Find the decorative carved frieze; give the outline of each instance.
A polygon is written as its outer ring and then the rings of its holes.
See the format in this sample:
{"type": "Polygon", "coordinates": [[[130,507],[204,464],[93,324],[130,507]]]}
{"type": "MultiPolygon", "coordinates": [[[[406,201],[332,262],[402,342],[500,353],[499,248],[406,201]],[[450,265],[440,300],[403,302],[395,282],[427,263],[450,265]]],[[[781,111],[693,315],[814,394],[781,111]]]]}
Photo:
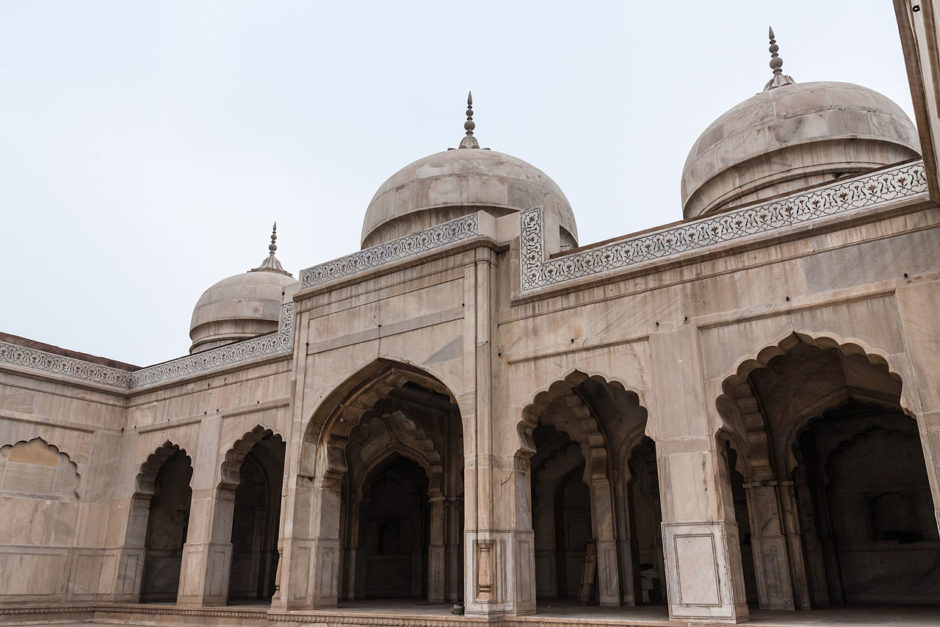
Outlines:
{"type": "Polygon", "coordinates": [[[316,286],[424,252],[445,246],[480,234],[477,214],[473,214],[455,219],[419,232],[302,270],[300,274],[301,289],[316,286]]]}
{"type": "Polygon", "coordinates": [[[23,367],[99,384],[121,388],[126,388],[130,386],[132,372],[60,355],[5,342],[0,342],[0,363],[23,367]]]}
{"type": "Polygon", "coordinates": [[[823,218],[865,208],[873,208],[886,203],[927,193],[927,185],[923,162],[919,161],[889,168],[873,174],[856,177],[778,199],[700,219],[551,259],[546,259],[543,244],[542,209],[536,208],[520,213],[520,267],[522,292],[532,291],[569,281],[625,268],[642,263],[778,230],[823,218]]]}
{"type": "Polygon", "coordinates": [[[64,376],[82,381],[126,389],[134,389],[163,383],[228,367],[263,357],[289,354],[292,348],[294,320],[294,302],[282,304],[278,332],[261,336],[176,359],[135,371],[122,370],[0,341],[0,362],[64,376]]]}
{"type": "Polygon", "coordinates": [[[159,384],[224,368],[264,357],[289,354],[292,347],[294,323],[294,302],[282,304],[278,332],[234,343],[148,367],[132,373],[129,389],[134,389],[159,384]]]}

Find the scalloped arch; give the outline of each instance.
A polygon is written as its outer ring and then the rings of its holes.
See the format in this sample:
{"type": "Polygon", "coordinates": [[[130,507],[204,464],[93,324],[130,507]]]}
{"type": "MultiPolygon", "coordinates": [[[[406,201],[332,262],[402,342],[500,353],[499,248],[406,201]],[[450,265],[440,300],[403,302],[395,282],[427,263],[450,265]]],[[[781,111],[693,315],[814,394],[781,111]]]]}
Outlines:
{"type": "Polygon", "coordinates": [[[171,457],[177,453],[185,455],[188,463],[192,468],[192,462],[191,458],[183,448],[168,440],[147,457],[145,462],[141,465],[135,481],[136,495],[151,496],[155,493],[155,484],[156,478],[163,464],[171,457]]]}
{"type": "MultiPolygon", "coordinates": [[[[815,336],[810,334],[792,331],[775,343],[758,350],[754,356],[742,358],[734,370],[722,379],[720,394],[716,396],[715,406],[721,422],[715,430],[714,438],[723,432],[734,436],[733,443],[738,454],[738,462],[745,470],[754,463],[769,464],[769,444],[763,425],[765,419],[761,413],[753,391],[748,383],[749,378],[756,370],[768,367],[773,359],[786,355],[801,344],[814,347],[822,351],[836,350],[846,358],[863,360],[872,367],[882,371],[899,385],[898,406],[908,417],[915,418],[915,413],[903,405],[904,390],[902,377],[891,369],[889,360],[856,338],[842,339],[832,334],[815,336]]],[[[789,451],[787,444],[812,416],[808,416],[784,429],[784,442],[778,446],[789,451]]],[[[791,453],[787,458],[787,465],[791,470],[796,462],[791,453]]]]}
{"type": "MultiPolygon", "coordinates": [[[[570,372],[560,380],[555,381],[535,394],[532,402],[523,409],[522,418],[517,424],[517,432],[519,440],[516,457],[528,459],[536,452],[532,434],[540,416],[555,399],[564,396],[577,396],[575,389],[586,381],[590,380],[608,387],[623,395],[630,405],[646,411],[638,393],[625,387],[624,383],[618,379],[610,379],[601,375],[589,375],[577,369],[570,372]]],[[[589,411],[585,419],[590,419],[594,424],[585,423],[587,434],[601,434],[603,430],[589,411]]],[[[648,428],[648,419],[644,423],[644,430],[648,428]]]]}
{"type": "Polygon", "coordinates": [[[219,488],[236,488],[240,482],[240,471],[242,463],[253,447],[267,437],[273,437],[278,442],[284,441],[281,435],[270,428],[262,425],[258,425],[234,442],[227,450],[221,465],[220,474],[219,488]]]}
{"type": "Polygon", "coordinates": [[[71,470],[74,477],[74,487],[71,491],[70,497],[80,500],[80,496],[81,475],[78,471],[78,467],[68,454],[46,440],[40,436],[27,439],[22,439],[10,444],[0,446],[0,456],[7,457],[12,453],[13,449],[21,445],[28,445],[36,443],[42,446],[59,459],[60,464],[63,463],[71,470]]]}

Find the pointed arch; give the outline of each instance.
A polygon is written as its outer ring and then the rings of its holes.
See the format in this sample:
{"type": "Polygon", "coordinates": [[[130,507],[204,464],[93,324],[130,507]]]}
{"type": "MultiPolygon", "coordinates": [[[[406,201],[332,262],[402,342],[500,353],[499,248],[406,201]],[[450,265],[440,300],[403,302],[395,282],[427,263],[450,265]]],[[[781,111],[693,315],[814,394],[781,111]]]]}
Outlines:
{"type": "Polygon", "coordinates": [[[309,559],[292,563],[309,578],[320,569],[336,574],[332,577],[317,576],[312,590],[290,592],[304,599],[303,607],[335,607],[341,594],[353,595],[356,588],[357,541],[354,521],[360,496],[357,487],[364,466],[387,453],[383,449],[397,447],[401,455],[426,469],[432,490],[429,496],[430,524],[427,594],[430,601],[457,600],[462,586],[458,562],[463,553],[463,422],[455,394],[432,372],[405,362],[381,358],[368,363],[329,392],[318,403],[304,429],[295,488],[296,500],[311,505],[294,508],[291,527],[293,544],[311,546],[309,559]],[[377,438],[361,446],[361,429],[378,429],[377,438]]]}
{"type": "Polygon", "coordinates": [[[338,386],[322,400],[304,430],[304,446],[309,452],[302,456],[301,475],[309,477],[317,476],[338,477],[347,471],[342,453],[350,433],[362,420],[365,415],[392,392],[408,384],[413,384],[440,396],[438,402],[443,410],[449,404],[460,417],[459,406],[455,396],[442,381],[425,370],[406,363],[382,359],[378,359],[365,366],[338,386]]]}

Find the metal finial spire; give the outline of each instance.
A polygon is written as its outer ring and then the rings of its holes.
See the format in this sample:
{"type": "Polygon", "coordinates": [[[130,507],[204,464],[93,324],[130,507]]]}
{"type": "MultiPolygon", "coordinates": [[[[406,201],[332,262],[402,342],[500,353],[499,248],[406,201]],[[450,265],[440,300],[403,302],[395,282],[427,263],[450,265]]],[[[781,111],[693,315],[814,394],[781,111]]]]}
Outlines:
{"type": "Polygon", "coordinates": [[[464,127],[466,132],[465,136],[461,141],[459,147],[460,149],[469,148],[480,148],[477,139],[472,135],[475,128],[475,123],[473,120],[472,97],[472,92],[468,92],[466,113],[467,117],[464,127]]]}
{"type": "Polygon", "coordinates": [[[472,96],[472,92],[468,91],[467,104],[467,109],[466,113],[467,117],[467,121],[465,122],[464,127],[466,131],[466,136],[472,136],[475,128],[475,124],[473,121],[472,96]]]}
{"type": "Polygon", "coordinates": [[[791,77],[782,73],[783,60],[778,54],[779,50],[772,27],[769,27],[769,43],[770,41],[769,51],[771,54],[771,59],[769,65],[773,73],[772,79],[765,85],[764,91],[796,83],[791,77]]]}
{"type": "Polygon", "coordinates": [[[270,243],[268,247],[269,253],[268,257],[257,267],[250,270],[250,272],[266,271],[284,274],[288,276],[293,276],[285,270],[277,259],[275,255],[277,248],[276,242],[277,238],[276,229],[276,222],[274,222],[270,239],[270,243]]]}

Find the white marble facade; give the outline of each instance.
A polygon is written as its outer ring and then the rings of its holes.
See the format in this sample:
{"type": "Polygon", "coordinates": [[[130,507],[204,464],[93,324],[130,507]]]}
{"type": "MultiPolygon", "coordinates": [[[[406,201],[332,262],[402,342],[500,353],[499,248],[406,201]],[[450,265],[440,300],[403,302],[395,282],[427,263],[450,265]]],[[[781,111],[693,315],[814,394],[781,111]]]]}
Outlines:
{"type": "MultiPolygon", "coordinates": [[[[212,343],[169,363],[140,369],[8,336],[0,343],[0,603],[6,606],[165,601],[196,609],[247,598],[282,609],[331,608],[349,599],[403,597],[464,604],[468,615],[533,615],[540,600],[583,597],[606,607],[664,603],[676,619],[739,622],[755,607],[784,610],[863,602],[940,604],[940,428],[939,215],[936,206],[935,108],[929,96],[917,99],[919,137],[909,120],[870,140],[875,160],[841,174],[820,174],[834,159],[861,160],[825,128],[800,150],[725,138],[723,150],[743,150],[747,157],[704,178],[698,156],[683,181],[703,187],[687,221],[581,248],[568,201],[544,173],[514,158],[471,147],[430,156],[392,176],[367,211],[363,250],[264,285],[283,285],[283,296],[259,318],[227,312],[223,295],[208,300],[223,313],[194,315],[194,329],[213,329],[212,343]],[[757,188],[772,152],[786,186],[757,188]],[[728,187],[733,180],[749,181],[736,203],[728,187]]],[[[910,67],[929,76],[910,56],[919,39],[904,40],[910,67]]],[[[254,271],[280,272],[272,246],[271,258],[254,271]]]]}

